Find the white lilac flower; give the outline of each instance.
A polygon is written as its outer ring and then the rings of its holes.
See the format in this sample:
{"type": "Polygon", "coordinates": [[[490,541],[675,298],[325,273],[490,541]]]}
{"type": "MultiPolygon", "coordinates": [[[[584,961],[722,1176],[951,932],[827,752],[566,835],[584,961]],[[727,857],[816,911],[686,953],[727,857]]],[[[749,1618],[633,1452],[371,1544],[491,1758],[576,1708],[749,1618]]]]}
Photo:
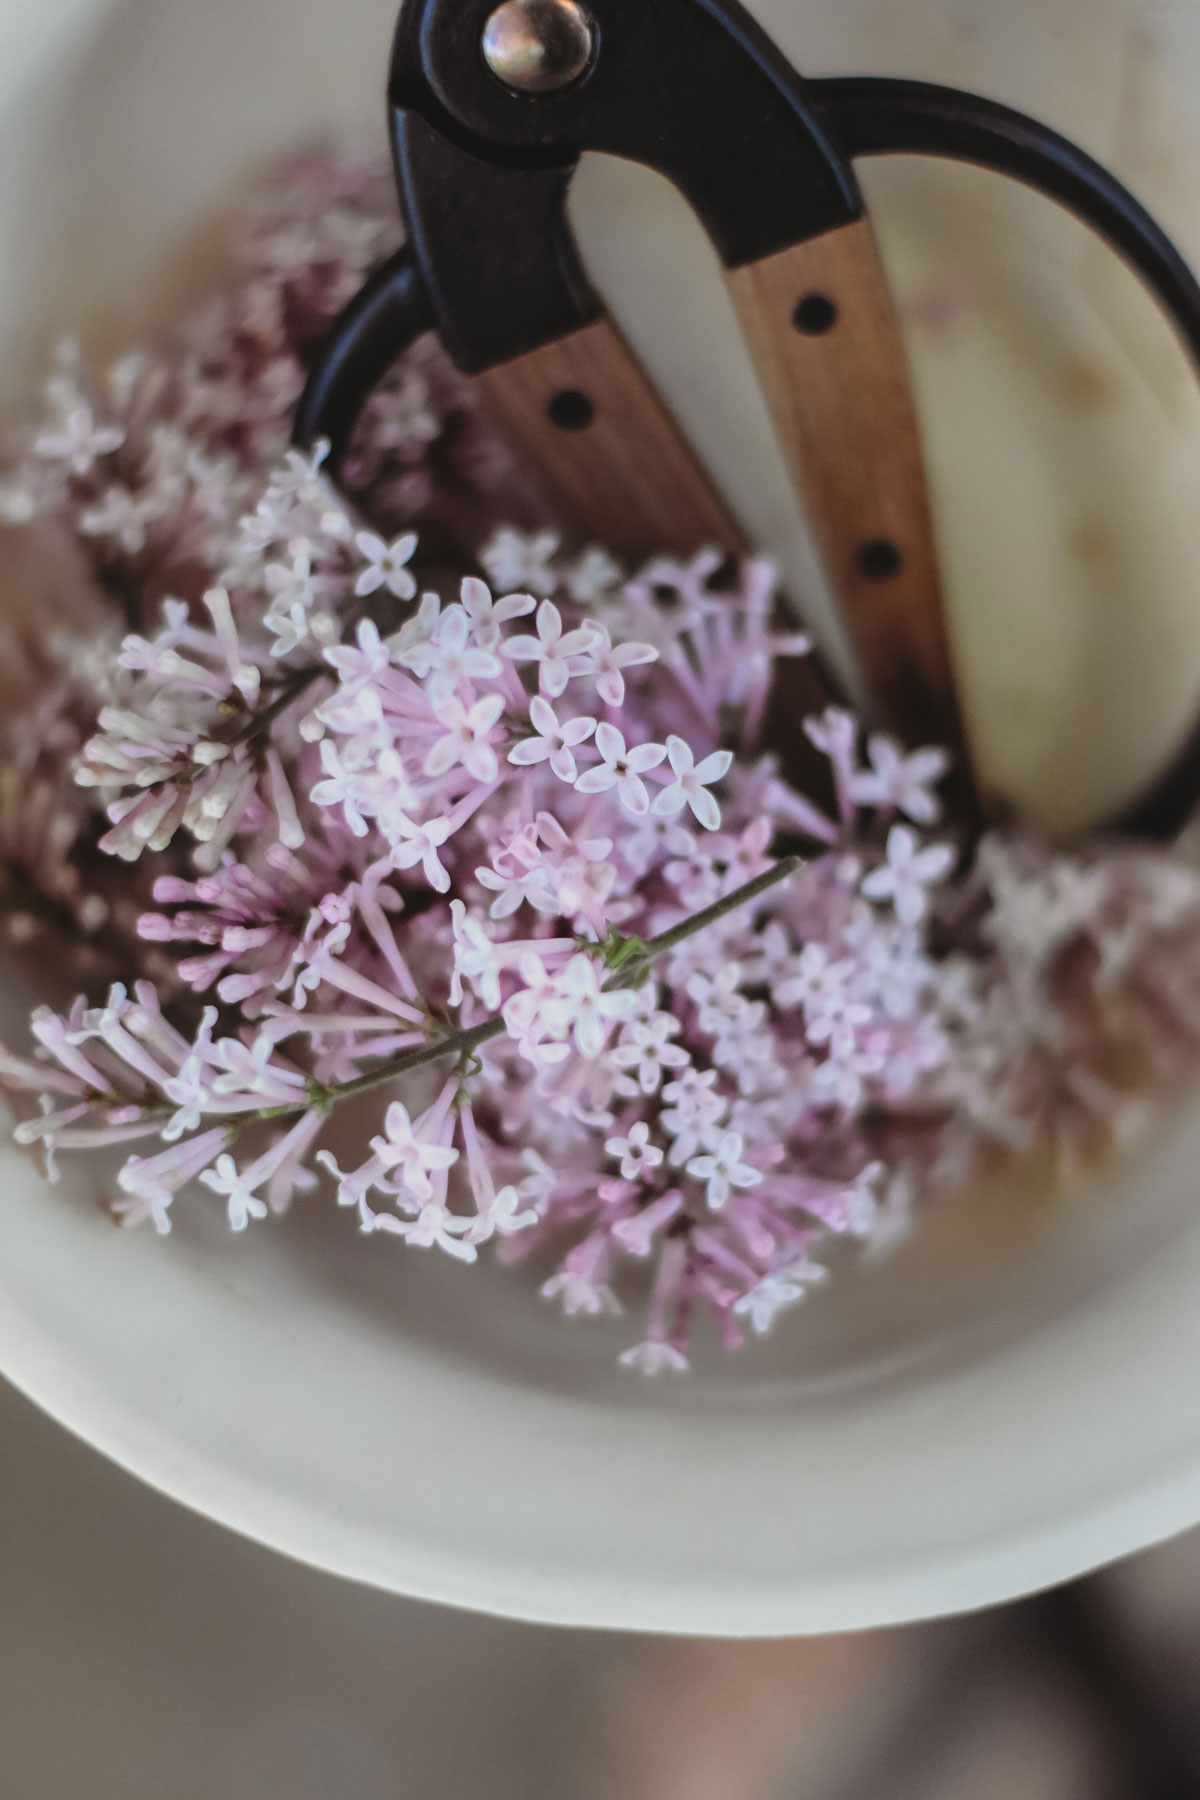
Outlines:
{"type": "Polygon", "coordinates": [[[568,917],[583,917],[599,940],[606,934],[609,897],[618,879],[618,870],[608,858],[614,843],[609,837],[570,837],[548,813],[540,813],[536,820],[538,833],[543,846],[542,862],[556,891],[559,909],[568,917]]]}
{"type": "Polygon", "coordinates": [[[494,1236],[509,1237],[528,1229],[538,1222],[539,1214],[536,1207],[525,1205],[525,1197],[518,1187],[510,1184],[498,1190],[487,1206],[471,1220],[465,1236],[468,1243],[478,1245],[488,1241],[494,1236]]]}
{"type": "Polygon", "coordinates": [[[715,1088],[717,1077],[716,1070],[700,1070],[691,1066],[680,1071],[663,1089],[663,1097],[677,1115],[677,1125],[690,1124],[700,1117],[709,1118],[723,1115],[727,1102],[715,1088]]]}
{"type": "Polygon", "coordinates": [[[439,1248],[457,1260],[467,1263],[475,1262],[478,1252],[467,1236],[473,1226],[469,1218],[453,1214],[442,1200],[434,1198],[423,1202],[415,1221],[404,1220],[387,1213],[376,1214],[374,1222],[375,1228],[401,1237],[410,1248],[439,1248]]]}
{"type": "Polygon", "coordinates": [[[665,874],[670,858],[677,857],[694,845],[695,840],[674,821],[657,816],[651,811],[632,832],[627,833],[622,839],[622,861],[636,879],[642,879],[653,869],[662,866],[665,874]]]}
{"type": "Polygon", "coordinates": [[[418,541],[415,533],[406,533],[389,544],[372,532],[359,532],[355,538],[355,545],[366,563],[355,582],[354,591],[357,596],[365,598],[385,586],[397,599],[406,600],[414,598],[417,591],[417,584],[408,566],[418,541]]]}
{"type": "Polygon", "coordinates": [[[423,594],[415,610],[389,640],[389,648],[398,662],[402,659],[403,654],[422,645],[427,646],[432,643],[434,634],[441,616],[442,604],[438,593],[430,591],[423,594]]]}
{"type": "Polygon", "coordinates": [[[727,559],[722,551],[713,547],[704,547],[689,562],[683,563],[671,557],[656,557],[644,566],[636,578],[635,586],[646,590],[665,589],[675,594],[689,625],[721,609],[724,604],[723,598],[710,590],[709,582],[727,559]]]}
{"type": "Polygon", "coordinates": [[[716,1037],[724,1036],[746,1013],[751,1004],[742,991],[743,971],[738,963],[725,963],[713,977],[699,970],[686,980],[686,993],[697,1009],[699,1026],[702,1031],[716,1037]]]}
{"type": "Polygon", "coordinates": [[[418,1200],[426,1200],[433,1192],[432,1176],[453,1166],[460,1154],[457,1150],[430,1139],[426,1121],[413,1122],[406,1107],[397,1100],[388,1107],[385,1117],[383,1136],[372,1139],[371,1148],[379,1164],[411,1194],[418,1200]]]}
{"type": "Polygon", "coordinates": [[[322,472],[323,465],[327,461],[331,447],[328,439],[320,439],[308,453],[295,448],[286,449],[273,472],[264,497],[266,504],[297,505],[306,509],[323,510],[332,501],[332,493],[322,472]]]}
{"type": "Polygon", "coordinates": [[[597,1316],[607,1313],[617,1314],[622,1310],[611,1289],[604,1283],[595,1281],[590,1274],[565,1267],[542,1284],[540,1295],[546,1299],[559,1299],[567,1316],[597,1316]]]}
{"type": "Polygon", "coordinates": [[[289,564],[273,563],[267,565],[263,579],[266,590],[271,596],[271,612],[289,618],[297,608],[305,614],[314,606],[325,591],[325,584],[314,570],[311,553],[306,547],[295,551],[289,564]]]}
{"type": "Polygon", "coordinates": [[[500,694],[488,694],[467,708],[453,696],[435,709],[441,734],[425,757],[423,768],[426,775],[441,776],[459,764],[477,781],[488,783],[496,780],[499,765],[493,742],[496,727],[504,709],[504,697],[500,694]]]}
{"type": "MultiPolygon", "coordinates": [[[[215,1100],[214,1074],[205,1045],[203,1052],[195,1052],[184,1061],[177,1075],[161,1082],[164,1097],[177,1109],[163,1130],[164,1141],[171,1142],[198,1128],[205,1113],[210,1110],[215,1100]]],[[[215,1009],[205,1009],[205,1026],[210,1029],[215,1020],[215,1009]]]]}
{"type": "Polygon", "coordinates": [[[803,1299],[811,1287],[826,1279],[829,1272],[821,1266],[805,1259],[782,1270],[766,1274],[762,1280],[734,1303],[734,1314],[748,1318],[755,1331],[761,1335],[768,1332],[780,1312],[803,1299]]]}
{"type": "Polygon", "coordinates": [[[320,744],[320,758],[326,777],[314,785],[310,793],[314,804],[324,807],[341,807],[346,823],[357,837],[365,837],[368,828],[361,807],[367,786],[364,769],[347,767],[335,742],[326,737],[320,744]]]}
{"type": "Polygon", "coordinates": [[[860,963],[853,957],[832,958],[825,945],[815,942],[805,945],[798,955],[791,959],[785,977],[777,983],[773,997],[779,1007],[785,1009],[799,1004],[804,1009],[808,1039],[814,1043],[825,1043],[838,1026],[855,1027],[865,1023],[872,1017],[872,1008],[861,1000],[862,972],[860,963]]]}
{"type": "Polygon", "coordinates": [[[458,897],[450,903],[454,936],[454,967],[450,988],[450,1000],[453,1005],[461,1005],[463,996],[463,980],[469,981],[477,990],[484,1004],[495,1013],[501,1006],[500,977],[504,964],[503,946],[496,943],[488,934],[482,922],[468,914],[464,903],[458,897]]]}
{"type": "Polygon", "coordinates": [[[498,920],[507,918],[523,904],[529,904],[543,914],[556,914],[564,909],[560,900],[558,887],[552,878],[552,869],[540,855],[528,864],[519,863],[507,870],[479,866],[475,871],[476,879],[496,895],[489,909],[489,917],[498,920]]]}
{"type": "Polygon", "coordinates": [[[527,987],[514,993],[504,1005],[502,1015],[508,1036],[521,1057],[536,1070],[547,1070],[566,1062],[570,1056],[570,1047],[560,1033],[558,1017],[542,995],[527,987]]]}
{"type": "Polygon", "coordinates": [[[579,776],[575,783],[576,790],[585,794],[599,794],[614,788],[624,808],[636,816],[646,815],[651,802],[641,775],[660,765],[667,753],[664,745],[650,743],[642,744],[627,750],[624,736],[608,722],[602,722],[596,728],[595,745],[602,760],[579,776]]]}
{"type": "Polygon", "coordinates": [[[154,492],[140,495],[121,485],[112,485],[98,503],[80,514],[80,530],[87,535],[112,538],[126,555],[135,556],[146,547],[149,526],[164,515],[170,503],[169,495],[154,492]]]}
{"type": "Polygon", "coordinates": [[[409,648],[397,650],[397,660],[427,681],[429,699],[435,707],[447,704],[453,697],[459,682],[483,679],[500,674],[501,664],[495,653],[470,645],[470,621],[462,606],[452,605],[440,613],[428,639],[415,641],[409,648]]]}
{"type": "Polygon", "coordinates": [[[558,577],[552,563],[560,544],[559,533],[552,531],[528,534],[507,527],[499,529],[480,552],[480,562],[487,572],[495,589],[506,594],[516,590],[528,590],[534,595],[544,597],[553,593],[558,585],[558,577]]]}
{"type": "Polygon", "coordinates": [[[941,809],[937,796],[931,791],[949,770],[950,758],[944,750],[936,747],[926,748],[907,754],[895,740],[884,734],[875,734],[867,741],[871,769],[855,772],[848,787],[852,799],[860,806],[899,810],[916,823],[928,825],[937,822],[941,809]]]}
{"type": "Polygon", "coordinates": [[[726,1206],[733,1190],[745,1190],[759,1185],[763,1179],[762,1171],[742,1161],[744,1142],[742,1134],[731,1130],[720,1137],[713,1151],[702,1153],[690,1159],[686,1165],[686,1172],[695,1179],[705,1184],[708,1206],[717,1212],[726,1206]]]}
{"type": "Polygon", "coordinates": [[[468,618],[472,637],[477,648],[494,652],[500,647],[502,634],[501,628],[512,619],[534,611],[537,603],[532,594],[510,593],[495,601],[487,585],[476,577],[466,577],[461,584],[460,596],[462,607],[468,618]]]}
{"type": "Polygon", "coordinates": [[[34,441],[34,454],[47,460],[64,462],[75,476],[87,476],[97,461],[111,455],[125,443],[126,432],[118,426],[98,423],[91,408],[82,401],[70,407],[56,428],[41,433],[34,441]]]}
{"type": "Polygon", "coordinates": [[[657,1012],[648,1020],[632,1020],[623,1031],[621,1043],[611,1051],[612,1060],[617,1067],[634,1075],[641,1092],[647,1096],[656,1093],[666,1071],[683,1069],[689,1061],[689,1053],[684,1047],[671,1041],[681,1030],[680,1021],[671,1013],[657,1012]]]}
{"type": "Polygon", "coordinates": [[[391,846],[391,861],[395,868],[405,870],[421,864],[426,881],[438,893],[447,893],[451,886],[451,877],[439,858],[438,852],[450,836],[451,828],[448,819],[438,817],[419,824],[402,817],[395,820],[395,834],[391,846]]]}
{"type": "Polygon", "coordinates": [[[113,1207],[124,1225],[131,1226],[149,1219],[161,1236],[171,1231],[170,1210],[175,1194],[198,1176],[226,1147],[228,1133],[223,1127],[189,1139],[151,1158],[132,1155],[122,1167],[117,1178],[122,1197],[113,1207]]]}
{"type": "Polygon", "coordinates": [[[914,832],[903,825],[894,825],[889,832],[886,849],[887,862],[871,871],[862,879],[861,892],[872,900],[890,900],[899,921],[906,925],[914,925],[922,919],[928,909],[928,889],[944,880],[954,865],[954,850],[946,845],[921,846],[914,832]]]}
{"type": "Polygon", "coordinates": [[[884,1070],[888,1061],[887,1039],[883,1034],[876,1034],[873,1040],[845,1034],[831,1037],[825,1058],[814,1065],[810,1073],[810,1091],[816,1105],[836,1107],[848,1115],[853,1114],[862,1106],[867,1096],[869,1082],[884,1070]]]}
{"type": "Polygon", "coordinates": [[[548,760],[552,772],[562,781],[573,784],[578,772],[573,751],[590,738],[596,730],[595,718],[578,716],[561,725],[550,704],[539,695],[530,701],[530,721],[537,735],[519,740],[509,751],[508,761],[516,766],[526,767],[548,760]]]}
{"type": "Polygon", "coordinates": [[[377,627],[371,619],[361,619],[357,625],[354,646],[337,645],[326,648],[323,653],[324,659],[338,674],[343,696],[348,692],[353,693],[371,684],[390,665],[390,654],[380,637],[377,627]]]}
{"type": "Polygon", "coordinates": [[[688,807],[701,825],[711,831],[717,830],[721,822],[720,808],[707,788],[727,775],[733,760],[732,751],[720,750],[712,753],[696,764],[691,750],[684,740],[673,734],[667,738],[666,751],[675,780],[654,797],[653,812],[671,817],[688,807]]]}
{"type": "Polygon", "coordinates": [[[245,1231],[252,1220],[262,1220],[268,1216],[268,1206],[256,1195],[249,1175],[241,1170],[232,1156],[226,1153],[219,1156],[213,1168],[202,1171],[198,1179],[215,1193],[225,1198],[230,1226],[235,1233],[245,1231]]]}
{"type": "Polygon", "coordinates": [[[282,659],[291,655],[310,640],[309,615],[302,602],[296,601],[289,606],[274,604],[264,619],[265,626],[276,637],[269,653],[274,657],[282,659]]]}
{"type": "Polygon", "coordinates": [[[596,626],[589,624],[564,632],[561,611],[550,600],[544,600],[538,608],[536,620],[536,636],[521,635],[508,638],[503,643],[504,653],[515,662],[531,662],[537,665],[542,696],[552,699],[562,695],[571,677],[586,667],[586,657],[597,640],[596,626]]]}
{"type": "Polygon", "coordinates": [[[588,607],[608,598],[623,580],[624,572],[620,564],[602,547],[593,546],[565,571],[564,582],[566,591],[578,606],[588,607]]]}
{"type": "Polygon", "coordinates": [[[666,880],[678,889],[680,899],[689,910],[700,910],[711,905],[720,897],[723,884],[721,873],[711,847],[701,846],[692,834],[677,826],[669,847],[674,854],[662,869],[666,880]]]}
{"type": "Polygon", "coordinates": [[[248,1045],[238,1038],[226,1037],[214,1043],[212,1049],[212,1063],[216,1073],[211,1086],[214,1095],[223,1096],[240,1094],[261,1096],[264,1104],[286,1102],[293,1099],[307,1087],[306,1079],[300,1072],[282,1067],[274,1060],[277,1048],[270,1033],[261,1030],[248,1045]]]}
{"type": "Polygon", "coordinates": [[[627,641],[614,645],[606,628],[596,624],[592,643],[580,664],[579,672],[593,678],[600,699],[611,707],[620,707],[625,701],[625,670],[645,665],[658,660],[659,650],[651,644],[627,641]]]}
{"type": "Polygon", "coordinates": [[[771,818],[759,812],[734,839],[722,834],[719,842],[728,864],[727,878],[737,884],[754,878],[761,874],[770,866],[769,849],[774,833],[771,818]]]}
{"type": "Polygon", "coordinates": [[[564,1026],[572,1032],[577,1047],[584,1056],[597,1056],[602,1049],[607,1028],[616,1022],[628,1018],[636,1003],[634,995],[627,989],[605,989],[600,983],[597,965],[591,957],[580,954],[572,957],[555,988],[558,1010],[564,1026]]]}
{"type": "Polygon", "coordinates": [[[631,1126],[626,1136],[609,1138],[605,1143],[605,1150],[608,1155],[618,1161],[622,1178],[629,1181],[639,1181],[664,1162],[664,1152],[650,1141],[650,1127],[645,1121],[639,1121],[631,1126]]]}

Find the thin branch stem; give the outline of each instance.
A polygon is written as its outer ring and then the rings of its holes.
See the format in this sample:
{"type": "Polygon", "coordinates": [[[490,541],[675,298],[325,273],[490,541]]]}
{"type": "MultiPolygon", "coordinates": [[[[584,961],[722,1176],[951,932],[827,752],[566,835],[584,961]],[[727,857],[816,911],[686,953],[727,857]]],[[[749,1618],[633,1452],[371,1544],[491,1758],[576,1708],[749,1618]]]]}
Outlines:
{"type": "Polygon", "coordinates": [[[708,907],[646,943],[644,949],[632,957],[628,966],[629,978],[612,984],[618,986],[628,985],[655,960],[724,917],[748,904],[804,867],[806,859],[798,855],[791,855],[778,861],[760,875],[708,907]]]}
{"type": "Polygon", "coordinates": [[[504,1032],[505,1024],[501,1017],[496,1017],[469,1029],[447,1033],[435,1042],[404,1053],[353,1079],[325,1091],[325,1104],[332,1105],[343,1099],[362,1093],[449,1056],[467,1059],[481,1047],[504,1032]]]}
{"type": "MultiPolygon", "coordinates": [[[[403,1053],[349,1081],[333,1087],[314,1090],[307,1102],[276,1107],[247,1115],[239,1124],[292,1116],[314,1105],[329,1109],[339,1101],[373,1089],[450,1056],[465,1060],[506,1030],[503,1017],[496,1017],[468,1029],[448,1032],[433,1043],[403,1053]]],[[[793,854],[776,862],[767,870],[717,902],[644,943],[617,968],[605,987],[611,991],[635,985],[654,961],[709,926],[760,897],[804,867],[806,859],[793,854]]]]}
{"type": "Polygon", "coordinates": [[[288,708],[321,676],[330,673],[325,666],[318,663],[291,675],[275,698],[264,708],[251,716],[230,741],[231,747],[244,744],[263,735],[288,708]]]}

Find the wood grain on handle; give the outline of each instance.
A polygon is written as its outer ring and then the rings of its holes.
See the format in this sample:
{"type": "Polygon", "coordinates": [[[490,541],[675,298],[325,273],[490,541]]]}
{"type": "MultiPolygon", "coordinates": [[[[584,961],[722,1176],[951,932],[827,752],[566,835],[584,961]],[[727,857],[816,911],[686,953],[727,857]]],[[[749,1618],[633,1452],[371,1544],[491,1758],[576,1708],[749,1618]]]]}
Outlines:
{"type": "Polygon", "coordinates": [[[586,542],[596,542],[634,565],[659,552],[690,555],[709,544],[733,552],[743,550],[746,541],[612,321],[606,318],[567,337],[484,373],[477,379],[486,405],[518,458],[533,470],[558,515],[586,542]]]}
{"type": "MultiPolygon", "coordinates": [[[[686,557],[709,545],[740,555],[749,548],[744,534],[714,489],[615,324],[606,318],[582,331],[478,376],[482,398],[514,453],[539,479],[555,513],[582,543],[597,542],[633,566],[664,552],[686,557]],[[568,397],[584,396],[596,410],[587,426],[553,423],[568,397]]],[[[829,769],[801,729],[801,721],[843,697],[818,655],[778,658],[763,734],[764,746],[778,753],[784,772],[807,792],[821,793],[829,769]]],[[[795,629],[795,619],[780,602],[780,627],[795,629]]],[[[576,397],[568,411],[581,418],[576,397]]]]}
{"type": "Polygon", "coordinates": [[[880,721],[912,744],[939,741],[961,751],[963,741],[943,620],[937,565],[918,431],[902,343],[870,225],[863,219],[726,276],[777,430],[880,721]]]}

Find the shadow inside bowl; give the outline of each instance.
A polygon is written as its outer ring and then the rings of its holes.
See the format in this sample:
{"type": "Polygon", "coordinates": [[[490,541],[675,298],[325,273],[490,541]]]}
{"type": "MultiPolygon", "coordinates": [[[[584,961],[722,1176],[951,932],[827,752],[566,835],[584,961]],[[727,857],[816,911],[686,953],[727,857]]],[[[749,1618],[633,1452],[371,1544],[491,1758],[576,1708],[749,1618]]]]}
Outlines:
{"type": "MultiPolygon", "coordinates": [[[[473,1268],[381,1238],[363,1238],[327,1192],[307,1197],[290,1216],[258,1234],[253,1260],[295,1291],[297,1302],[372,1317],[388,1335],[420,1345],[440,1358],[559,1395],[652,1407],[727,1407],[732,1397],[761,1407],[838,1404],[921,1372],[1003,1354],[1005,1344],[1057,1326],[1076,1309],[1087,1309],[1137,1261],[1165,1254],[1190,1221],[1191,1201],[1176,1188],[1139,1182],[1139,1161],[1107,1164],[1070,1194],[1056,1193],[1045,1175],[1017,1168],[930,1206],[897,1249],[884,1258],[865,1257],[855,1245],[834,1245],[829,1280],[779,1319],[765,1339],[750,1333],[742,1350],[730,1353],[702,1323],[694,1334],[691,1375],[648,1382],[615,1365],[620,1351],[639,1339],[645,1296],[635,1264],[622,1317],[569,1319],[538,1294],[554,1255],[503,1267],[485,1250],[473,1268]]],[[[203,1224],[204,1254],[228,1267],[251,1246],[232,1240],[210,1216],[203,1224]]],[[[1195,1120],[1167,1117],[1161,1134],[1200,1136],[1195,1120]]],[[[200,1225],[194,1218],[187,1229],[199,1241],[200,1225]]]]}

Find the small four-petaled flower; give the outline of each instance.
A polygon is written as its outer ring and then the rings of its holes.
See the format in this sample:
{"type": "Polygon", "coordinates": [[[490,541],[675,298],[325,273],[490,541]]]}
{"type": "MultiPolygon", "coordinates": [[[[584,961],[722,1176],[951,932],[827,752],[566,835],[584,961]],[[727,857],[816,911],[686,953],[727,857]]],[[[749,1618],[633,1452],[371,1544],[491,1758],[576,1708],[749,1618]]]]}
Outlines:
{"type": "Polygon", "coordinates": [[[385,586],[397,599],[408,600],[416,596],[417,585],[408,564],[417,546],[417,536],[413,533],[404,534],[389,544],[373,533],[359,532],[354,543],[366,562],[355,583],[355,596],[366,597],[385,586]]]}
{"type": "Polygon", "coordinates": [[[686,1164],[687,1173],[706,1184],[707,1200],[711,1210],[718,1211],[725,1207],[734,1189],[750,1189],[763,1181],[762,1171],[742,1161],[745,1140],[740,1132],[730,1131],[720,1137],[714,1150],[694,1157],[686,1164]]]}
{"type": "Polygon", "coordinates": [[[622,1178],[631,1181],[639,1181],[664,1162],[664,1151],[650,1143],[650,1127],[645,1121],[639,1121],[631,1126],[626,1136],[609,1138],[604,1145],[608,1155],[618,1160],[622,1178]]]}
{"type": "Polygon", "coordinates": [[[721,818],[718,804],[708,788],[727,774],[732,763],[732,752],[723,749],[713,752],[696,765],[690,745],[673,733],[667,738],[666,751],[675,780],[654,796],[653,811],[658,815],[673,816],[687,806],[702,826],[714,831],[720,827],[721,818]]]}
{"type": "Polygon", "coordinates": [[[596,729],[594,742],[602,760],[585,771],[574,784],[578,792],[597,795],[614,787],[623,806],[635,816],[646,815],[651,802],[641,775],[660,765],[667,753],[664,745],[649,743],[627,749],[624,737],[615,727],[603,721],[596,729]]]}
{"type": "Polygon", "coordinates": [[[915,833],[907,826],[895,825],[889,831],[886,848],[886,863],[870,871],[862,880],[861,892],[870,899],[891,901],[898,920],[906,926],[917,925],[928,909],[928,889],[941,882],[953,867],[955,856],[953,849],[946,845],[932,845],[922,848],[915,833]]]}

